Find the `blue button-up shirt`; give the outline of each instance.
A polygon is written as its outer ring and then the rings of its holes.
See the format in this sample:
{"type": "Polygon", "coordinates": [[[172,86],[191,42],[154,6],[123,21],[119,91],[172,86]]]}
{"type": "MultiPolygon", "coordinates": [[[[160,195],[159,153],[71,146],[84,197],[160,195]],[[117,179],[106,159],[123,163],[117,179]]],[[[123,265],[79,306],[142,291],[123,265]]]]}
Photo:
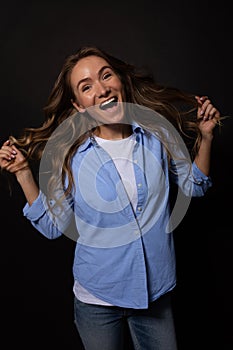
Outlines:
{"type": "Polygon", "coordinates": [[[114,163],[107,152],[90,136],[78,149],[72,160],[72,169],[74,177],[74,186],[72,194],[57,217],[53,216],[49,210],[42,190],[31,206],[26,204],[23,210],[24,214],[31,222],[33,226],[49,239],[54,239],[62,235],[68,227],[73,213],[79,235],[76,245],[73,267],[74,278],[88,291],[96,297],[113,305],[132,308],[146,308],[149,303],[175,287],[176,283],[176,272],[175,253],[172,230],[169,230],[169,220],[171,216],[169,203],[170,181],[175,182],[187,198],[194,196],[203,196],[212,183],[210,178],[204,175],[196,165],[181,158],[176,161],[167,157],[167,153],[163,144],[156,135],[144,130],[136,124],[133,124],[133,133],[136,141],[133,152],[133,165],[137,189],[137,201],[136,212],[133,208],[114,163]]]}

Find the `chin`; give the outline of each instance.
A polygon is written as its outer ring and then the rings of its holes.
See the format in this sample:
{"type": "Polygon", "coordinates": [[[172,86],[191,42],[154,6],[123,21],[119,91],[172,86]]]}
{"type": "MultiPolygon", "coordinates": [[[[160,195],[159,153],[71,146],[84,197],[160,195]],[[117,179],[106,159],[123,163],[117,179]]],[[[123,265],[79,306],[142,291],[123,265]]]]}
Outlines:
{"type": "Polygon", "coordinates": [[[105,110],[101,109],[99,105],[96,105],[88,108],[88,112],[91,116],[92,118],[101,123],[106,124],[115,124],[124,123],[125,121],[125,115],[123,106],[121,103],[117,103],[106,109],[105,110]]]}

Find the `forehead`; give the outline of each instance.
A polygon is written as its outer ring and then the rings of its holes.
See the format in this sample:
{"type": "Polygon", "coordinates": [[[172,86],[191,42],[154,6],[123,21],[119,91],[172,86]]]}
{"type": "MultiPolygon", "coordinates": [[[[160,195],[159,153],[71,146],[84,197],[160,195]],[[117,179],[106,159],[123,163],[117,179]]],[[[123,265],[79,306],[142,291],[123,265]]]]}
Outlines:
{"type": "Polygon", "coordinates": [[[71,84],[76,83],[81,79],[95,77],[93,76],[97,75],[101,68],[105,66],[109,66],[108,62],[104,59],[100,57],[96,56],[90,56],[83,58],[78,61],[72,70],[71,75],[71,84]]]}

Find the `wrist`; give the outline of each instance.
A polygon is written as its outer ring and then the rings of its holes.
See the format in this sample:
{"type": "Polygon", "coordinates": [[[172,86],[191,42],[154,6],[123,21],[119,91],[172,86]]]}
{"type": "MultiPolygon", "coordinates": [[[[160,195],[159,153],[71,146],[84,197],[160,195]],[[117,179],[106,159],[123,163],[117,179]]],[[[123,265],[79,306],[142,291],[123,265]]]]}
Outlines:
{"type": "Polygon", "coordinates": [[[20,184],[26,182],[31,182],[33,180],[33,176],[30,168],[29,167],[25,167],[25,168],[19,170],[15,172],[15,175],[17,180],[20,184]]]}
{"type": "Polygon", "coordinates": [[[213,138],[213,134],[212,133],[208,134],[210,133],[206,134],[202,134],[202,141],[207,142],[212,142],[213,138]]]}

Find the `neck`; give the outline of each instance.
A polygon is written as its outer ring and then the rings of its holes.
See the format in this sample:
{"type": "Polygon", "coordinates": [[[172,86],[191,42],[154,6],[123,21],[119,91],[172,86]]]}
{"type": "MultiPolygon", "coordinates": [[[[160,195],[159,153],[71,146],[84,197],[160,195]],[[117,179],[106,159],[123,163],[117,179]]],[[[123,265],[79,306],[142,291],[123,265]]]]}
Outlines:
{"type": "Polygon", "coordinates": [[[106,125],[102,125],[97,128],[94,132],[95,135],[104,139],[111,140],[123,139],[129,137],[132,133],[132,129],[131,125],[125,124],[108,124],[106,125]]]}

